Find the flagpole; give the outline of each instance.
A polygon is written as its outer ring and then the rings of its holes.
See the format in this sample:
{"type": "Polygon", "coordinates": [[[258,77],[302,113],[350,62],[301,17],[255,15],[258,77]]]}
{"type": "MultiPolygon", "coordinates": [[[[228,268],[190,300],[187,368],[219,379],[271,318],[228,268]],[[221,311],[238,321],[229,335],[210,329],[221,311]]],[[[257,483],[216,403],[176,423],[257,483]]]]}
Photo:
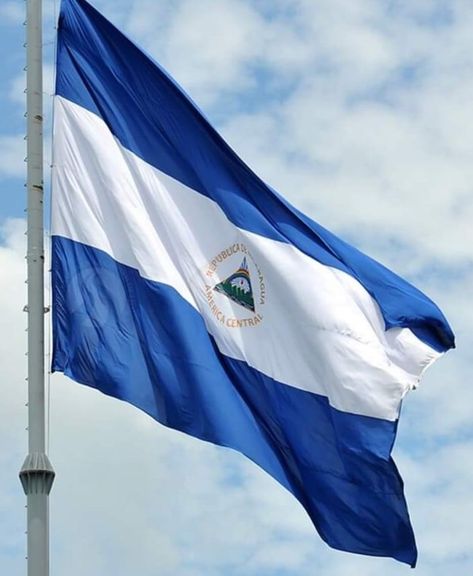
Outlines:
{"type": "Polygon", "coordinates": [[[27,261],[28,295],[27,307],[28,319],[28,439],[29,451],[20,472],[20,479],[27,498],[27,576],[49,576],[49,495],[53,482],[55,473],[46,454],[45,437],[45,389],[44,366],[44,267],[43,216],[43,151],[42,70],[42,0],[27,0],[27,41],[27,183],[27,261]]]}

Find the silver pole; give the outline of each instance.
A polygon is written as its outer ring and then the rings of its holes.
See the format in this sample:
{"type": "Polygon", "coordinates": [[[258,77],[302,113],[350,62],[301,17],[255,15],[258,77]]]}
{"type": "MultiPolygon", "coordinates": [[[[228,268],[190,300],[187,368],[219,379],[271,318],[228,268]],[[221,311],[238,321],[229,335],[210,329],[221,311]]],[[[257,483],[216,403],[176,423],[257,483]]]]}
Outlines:
{"type": "Polygon", "coordinates": [[[55,475],[45,451],[45,388],[44,365],[44,265],[43,222],[43,140],[42,127],[43,123],[42,110],[42,0],[27,0],[27,195],[27,224],[28,326],[28,434],[29,452],[20,471],[20,479],[27,498],[27,554],[28,576],[49,576],[49,495],[55,475]]]}

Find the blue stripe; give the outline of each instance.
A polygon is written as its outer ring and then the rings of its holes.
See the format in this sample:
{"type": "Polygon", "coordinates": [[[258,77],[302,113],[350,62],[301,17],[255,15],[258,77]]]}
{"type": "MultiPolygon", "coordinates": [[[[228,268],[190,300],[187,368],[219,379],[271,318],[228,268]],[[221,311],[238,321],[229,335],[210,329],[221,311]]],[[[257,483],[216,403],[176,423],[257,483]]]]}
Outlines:
{"type": "Polygon", "coordinates": [[[379,304],[387,327],[409,327],[424,341],[442,352],[454,346],[454,335],[442,313],[432,301],[410,284],[343,241],[298,211],[254,174],[228,146],[184,93],[164,71],[84,0],[63,0],[59,26],[57,80],[56,93],[100,116],[124,146],[155,167],[218,203],[230,220],[239,227],[273,239],[292,244],[321,263],[343,270],[358,280],[379,304]]]}
{"type": "Polygon", "coordinates": [[[219,352],[200,315],[169,286],[143,279],[135,269],[119,264],[102,251],[59,237],[52,237],[53,283],[54,371],[61,371],[75,380],[133,404],[163,424],[201,439],[237,450],[255,462],[288,489],[304,506],[322,538],[332,547],[363,554],[392,557],[412,565],[416,562],[416,548],[404,498],[402,481],[390,456],[398,423],[341,412],[330,407],[326,398],[282,384],[219,352]]]}

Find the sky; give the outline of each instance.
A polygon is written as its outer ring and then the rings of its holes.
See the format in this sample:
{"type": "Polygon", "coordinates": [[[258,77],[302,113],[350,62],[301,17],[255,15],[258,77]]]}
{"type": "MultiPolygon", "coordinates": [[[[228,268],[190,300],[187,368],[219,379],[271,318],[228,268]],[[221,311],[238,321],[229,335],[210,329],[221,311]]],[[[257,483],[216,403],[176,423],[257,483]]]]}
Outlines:
{"type": "MultiPolygon", "coordinates": [[[[305,213],[414,283],[440,305],[456,333],[457,347],[428,370],[420,387],[404,400],[394,457],[402,474],[419,550],[417,576],[462,576],[473,573],[473,390],[471,375],[473,340],[473,105],[473,3],[469,0],[94,0],[93,4],[171,72],[238,154],[265,180],[305,213]]],[[[393,560],[355,556],[330,549],[320,540],[297,500],[243,456],[166,429],[135,409],[55,374],[48,378],[50,413],[49,451],[57,476],[51,496],[51,575],[118,576],[300,576],[403,575],[410,568],[393,560]]],[[[0,549],[1,574],[26,574],[25,499],[17,475],[27,451],[25,292],[25,100],[24,1],[2,0],[0,7],[0,191],[0,549]]],[[[45,114],[45,170],[48,183],[56,2],[44,0],[45,114]]]]}

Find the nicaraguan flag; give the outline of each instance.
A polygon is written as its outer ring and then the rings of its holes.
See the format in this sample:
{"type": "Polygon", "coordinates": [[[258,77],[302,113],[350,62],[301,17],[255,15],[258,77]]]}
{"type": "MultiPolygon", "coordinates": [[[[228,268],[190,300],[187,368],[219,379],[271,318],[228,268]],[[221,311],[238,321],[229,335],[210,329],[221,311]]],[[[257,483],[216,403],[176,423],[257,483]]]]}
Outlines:
{"type": "Polygon", "coordinates": [[[285,486],[303,504],[321,537],[333,548],[376,556],[388,556],[415,565],[416,548],[403,493],[403,484],[391,456],[401,401],[431,363],[454,344],[453,333],[436,305],[415,288],[299,212],[255,175],[227,145],[171,78],[84,0],[64,0],[60,17],[54,127],[53,218],[54,370],[134,405],[165,425],[210,442],[240,451],[285,486]]]}

